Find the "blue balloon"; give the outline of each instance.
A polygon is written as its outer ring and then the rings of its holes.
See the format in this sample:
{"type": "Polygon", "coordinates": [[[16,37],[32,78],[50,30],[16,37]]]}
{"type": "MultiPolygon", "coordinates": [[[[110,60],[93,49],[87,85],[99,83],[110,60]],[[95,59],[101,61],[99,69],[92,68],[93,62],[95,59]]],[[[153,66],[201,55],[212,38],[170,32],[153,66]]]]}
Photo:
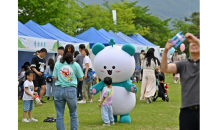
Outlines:
{"type": "Polygon", "coordinates": [[[169,51],[169,53],[173,55],[175,51],[175,48],[173,46],[169,51]]]}

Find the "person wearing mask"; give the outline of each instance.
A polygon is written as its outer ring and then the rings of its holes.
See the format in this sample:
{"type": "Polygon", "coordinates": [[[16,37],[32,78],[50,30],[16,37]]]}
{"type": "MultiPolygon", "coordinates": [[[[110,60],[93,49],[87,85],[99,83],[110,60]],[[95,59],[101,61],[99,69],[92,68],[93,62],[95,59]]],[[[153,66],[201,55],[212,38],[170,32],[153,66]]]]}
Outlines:
{"type": "Polygon", "coordinates": [[[77,84],[77,76],[81,82],[82,80],[83,82],[83,77],[84,75],[81,68],[78,63],[74,62],[73,57],[75,49],[73,45],[68,43],[65,47],[64,53],[62,58],[58,61],[56,63],[53,72],[54,79],[57,81],[55,83],[56,87],[54,95],[54,102],[57,115],[56,118],[56,126],[57,130],[65,130],[64,119],[65,104],[67,103],[68,109],[69,107],[70,123],[70,129],[72,130],[76,130],[78,129],[78,125],[77,106],[77,94],[76,90],[77,84]]]}
{"type": "MultiPolygon", "coordinates": [[[[55,83],[55,79],[54,81],[53,77],[48,77],[46,78],[51,80],[52,81],[47,81],[47,85],[46,92],[47,100],[50,100],[50,95],[51,89],[52,87],[52,95],[54,100],[55,86],[56,88],[55,83]]],[[[45,74],[48,75],[53,75],[53,72],[55,64],[54,60],[51,58],[49,58],[48,62],[48,66],[46,67],[45,74]]]]}
{"type": "Polygon", "coordinates": [[[64,53],[64,47],[60,46],[62,47],[58,47],[58,54],[57,61],[61,61],[60,60],[62,57],[64,53]]]}
{"type": "Polygon", "coordinates": [[[192,57],[187,60],[183,61],[179,61],[171,64],[167,64],[167,53],[171,47],[173,47],[172,42],[171,44],[171,39],[168,40],[165,46],[165,48],[162,59],[161,66],[161,71],[165,73],[180,73],[181,83],[181,103],[179,120],[179,124],[180,130],[199,130],[200,128],[200,39],[199,39],[192,34],[190,33],[186,33],[185,36],[184,36],[189,43],[189,51],[192,57]]]}
{"type": "Polygon", "coordinates": [[[154,70],[160,71],[159,70],[158,63],[156,58],[155,58],[153,49],[151,47],[147,52],[145,59],[144,59],[142,64],[141,67],[143,70],[143,74],[144,74],[142,79],[141,92],[140,100],[146,100],[147,103],[151,103],[151,101],[150,97],[154,96],[154,95],[156,91],[156,80],[154,70]]]}
{"type": "MultiPolygon", "coordinates": [[[[82,70],[84,69],[83,66],[83,60],[84,58],[81,54],[82,50],[85,49],[85,45],[84,44],[80,44],[79,47],[79,52],[81,53],[76,56],[75,60],[80,66],[82,70]]],[[[82,100],[83,99],[82,90],[83,85],[83,81],[80,81],[78,80],[77,94],[77,98],[80,98],[77,100],[82,100]]]]}
{"type": "Polygon", "coordinates": [[[88,103],[89,102],[90,103],[94,102],[92,100],[92,95],[90,93],[89,89],[91,88],[93,79],[94,77],[92,71],[92,63],[89,57],[88,58],[89,54],[89,52],[86,48],[82,50],[81,54],[84,58],[83,63],[83,67],[84,77],[82,90],[83,100],[82,100],[79,102],[77,103],[86,103],[87,94],[89,99],[88,103]]]}
{"type": "Polygon", "coordinates": [[[32,58],[31,65],[31,69],[35,74],[36,77],[33,79],[34,87],[34,91],[37,91],[38,87],[41,87],[40,93],[39,97],[42,103],[47,103],[43,101],[42,100],[42,96],[44,95],[46,88],[46,84],[44,74],[44,67],[46,63],[45,57],[46,59],[47,50],[44,48],[43,47],[40,51],[39,55],[36,56],[32,58]]]}
{"type": "MultiPolygon", "coordinates": [[[[176,49],[175,52],[171,59],[171,63],[175,63],[179,61],[181,61],[181,59],[179,55],[178,56],[178,51],[176,49]]],[[[175,74],[173,74],[174,82],[174,83],[178,83],[177,82],[175,74]]]]}

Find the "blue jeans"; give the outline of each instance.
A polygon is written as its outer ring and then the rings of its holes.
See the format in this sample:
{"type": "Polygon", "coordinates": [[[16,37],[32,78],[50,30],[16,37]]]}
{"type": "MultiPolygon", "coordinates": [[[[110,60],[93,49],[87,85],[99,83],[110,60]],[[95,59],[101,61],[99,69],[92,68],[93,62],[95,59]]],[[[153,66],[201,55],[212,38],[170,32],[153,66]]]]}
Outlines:
{"type": "Polygon", "coordinates": [[[106,123],[110,123],[110,121],[114,121],[113,112],[111,104],[110,106],[102,105],[101,108],[102,106],[101,111],[102,118],[105,124],[106,123]]]}
{"type": "Polygon", "coordinates": [[[78,78],[77,83],[78,81],[77,90],[77,98],[83,99],[82,92],[83,81],[80,81],[78,78]],[[80,93],[80,98],[79,96],[80,93]]]}
{"type": "Polygon", "coordinates": [[[78,124],[77,107],[77,98],[76,87],[68,87],[64,88],[60,86],[56,86],[56,89],[54,95],[54,102],[57,114],[56,119],[56,126],[57,130],[65,130],[64,122],[64,118],[65,104],[67,103],[69,110],[71,121],[71,130],[77,130],[78,124]]]}
{"type": "Polygon", "coordinates": [[[56,85],[55,87],[55,80],[53,80],[52,83],[48,83],[47,81],[46,88],[46,96],[49,97],[50,97],[50,92],[52,87],[52,95],[54,98],[55,89],[56,85]]]}

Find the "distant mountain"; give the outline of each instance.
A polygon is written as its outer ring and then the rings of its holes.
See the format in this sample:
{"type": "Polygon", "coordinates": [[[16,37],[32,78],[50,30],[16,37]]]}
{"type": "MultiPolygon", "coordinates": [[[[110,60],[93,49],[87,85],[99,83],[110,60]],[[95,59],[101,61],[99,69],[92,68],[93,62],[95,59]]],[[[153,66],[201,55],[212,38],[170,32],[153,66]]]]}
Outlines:
{"type": "MultiPolygon", "coordinates": [[[[172,18],[172,20],[171,21],[175,19],[180,19],[185,17],[189,17],[193,12],[200,12],[200,0],[128,0],[131,2],[138,1],[137,6],[143,6],[141,7],[149,6],[150,11],[148,12],[151,13],[153,14],[151,15],[155,15],[161,19],[165,19],[172,18]]],[[[95,2],[95,3],[99,4],[103,4],[104,1],[102,0],[79,0],[87,4],[91,4],[95,2]]],[[[109,1],[116,2],[117,2],[117,0],[111,0],[109,1]]],[[[171,27],[171,24],[170,25],[171,27]]]]}

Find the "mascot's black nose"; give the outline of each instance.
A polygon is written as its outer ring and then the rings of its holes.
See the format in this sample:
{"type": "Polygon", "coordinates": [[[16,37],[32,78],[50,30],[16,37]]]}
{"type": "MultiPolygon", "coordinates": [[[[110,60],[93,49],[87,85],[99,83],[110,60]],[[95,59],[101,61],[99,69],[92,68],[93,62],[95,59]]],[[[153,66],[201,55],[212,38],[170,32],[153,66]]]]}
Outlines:
{"type": "Polygon", "coordinates": [[[112,70],[107,70],[109,75],[111,75],[112,74],[112,70]]]}

